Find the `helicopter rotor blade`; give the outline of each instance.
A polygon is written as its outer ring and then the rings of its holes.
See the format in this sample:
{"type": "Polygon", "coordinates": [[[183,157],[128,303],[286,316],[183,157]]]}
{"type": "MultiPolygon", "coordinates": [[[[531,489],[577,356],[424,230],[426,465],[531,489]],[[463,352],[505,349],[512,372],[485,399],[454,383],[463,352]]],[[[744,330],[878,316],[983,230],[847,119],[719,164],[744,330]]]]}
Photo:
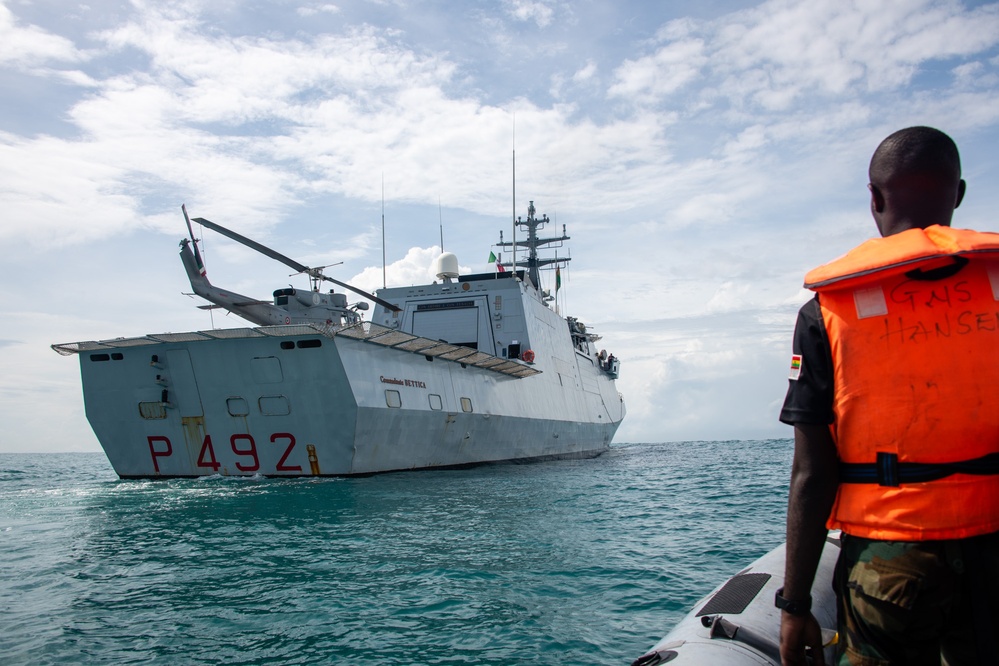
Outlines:
{"type": "Polygon", "coordinates": [[[287,265],[297,271],[303,273],[311,274],[310,268],[283,255],[261,244],[213,222],[203,218],[195,218],[193,221],[198,223],[251,248],[269,257],[287,265]]]}
{"type": "Polygon", "coordinates": [[[322,274],[319,269],[312,269],[281,254],[261,244],[224,227],[203,218],[195,218],[194,221],[217,232],[249,247],[271,258],[283,263],[297,271],[313,277],[331,282],[352,291],[385,307],[392,311],[400,311],[397,306],[360,289],[322,274]]]}
{"type": "Polygon", "coordinates": [[[322,279],[330,282],[352,291],[372,301],[381,305],[391,311],[402,311],[399,307],[358,288],[354,287],[348,284],[321,274],[318,276],[322,279]]]}

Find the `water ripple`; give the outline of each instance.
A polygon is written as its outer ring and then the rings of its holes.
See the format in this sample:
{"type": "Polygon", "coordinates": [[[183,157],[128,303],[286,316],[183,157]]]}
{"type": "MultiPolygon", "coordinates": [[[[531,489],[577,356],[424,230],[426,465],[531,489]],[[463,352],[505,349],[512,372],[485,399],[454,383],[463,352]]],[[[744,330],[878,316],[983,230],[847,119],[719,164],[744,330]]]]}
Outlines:
{"type": "Polygon", "coordinates": [[[0,663],[291,664],[384,662],[415,664],[627,663],[647,649],[715,585],[781,541],[791,446],[785,439],[765,442],[698,442],[621,445],[599,459],[526,465],[495,465],[468,470],[392,474],[360,479],[236,479],[217,477],[156,482],[117,480],[101,454],[0,455],[0,663]]]}

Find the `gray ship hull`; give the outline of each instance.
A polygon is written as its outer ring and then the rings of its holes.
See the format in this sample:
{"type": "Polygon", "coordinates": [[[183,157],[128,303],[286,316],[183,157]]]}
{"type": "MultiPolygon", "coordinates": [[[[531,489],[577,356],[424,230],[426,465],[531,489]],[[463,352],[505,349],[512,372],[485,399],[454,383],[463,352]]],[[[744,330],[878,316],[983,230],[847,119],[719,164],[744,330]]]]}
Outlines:
{"type": "Polygon", "coordinates": [[[397,346],[394,331],[368,324],[339,331],[308,325],[233,329],[55,346],[58,352],[79,354],[87,416],[116,473],[122,478],[195,477],[215,474],[248,476],[359,475],[398,470],[460,466],[500,461],[590,457],[606,451],[624,414],[624,403],[595,359],[570,348],[529,365],[409,335],[397,346]]]}

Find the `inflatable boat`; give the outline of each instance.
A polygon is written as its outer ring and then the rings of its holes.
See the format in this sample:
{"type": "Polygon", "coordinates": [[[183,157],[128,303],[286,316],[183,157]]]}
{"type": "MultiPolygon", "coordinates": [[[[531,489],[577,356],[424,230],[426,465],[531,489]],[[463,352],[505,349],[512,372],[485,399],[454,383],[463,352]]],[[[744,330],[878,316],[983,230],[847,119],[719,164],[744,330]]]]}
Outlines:
{"type": "MultiPolygon", "coordinates": [[[[693,610],[648,652],[632,662],[632,666],[652,666],[669,663],[679,666],[780,666],[779,637],[781,611],[774,606],[775,592],[783,586],[785,546],[781,545],[758,559],[745,569],[730,578],[695,605],[693,610]]],[[[823,630],[826,663],[832,663],[836,632],[836,605],[831,583],[840,544],[838,532],[832,532],[827,539],[812,589],[812,611],[823,630]]]]}

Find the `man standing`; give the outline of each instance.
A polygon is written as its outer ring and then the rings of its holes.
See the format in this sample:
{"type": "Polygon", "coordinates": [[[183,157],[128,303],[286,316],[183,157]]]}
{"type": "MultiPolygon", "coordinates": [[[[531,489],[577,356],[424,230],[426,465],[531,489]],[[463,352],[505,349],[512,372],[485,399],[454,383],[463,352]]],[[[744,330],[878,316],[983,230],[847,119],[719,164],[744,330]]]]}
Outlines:
{"type": "Polygon", "coordinates": [[[842,530],[842,547],[833,582],[838,602],[839,664],[999,664],[994,638],[999,628],[999,234],[950,229],[950,220],[965,193],[957,147],[948,135],[929,127],[913,127],[893,133],[876,149],[870,165],[871,210],[882,238],[867,241],[844,256],[809,273],[804,283],[818,295],[800,309],[795,331],[789,388],[780,419],[794,426],[795,444],[788,508],[785,583],[775,602],[781,609],[781,653],[784,666],[805,664],[805,647],[811,647],[816,664],[822,664],[820,631],[810,609],[810,590],[828,528],[842,530]]]}

